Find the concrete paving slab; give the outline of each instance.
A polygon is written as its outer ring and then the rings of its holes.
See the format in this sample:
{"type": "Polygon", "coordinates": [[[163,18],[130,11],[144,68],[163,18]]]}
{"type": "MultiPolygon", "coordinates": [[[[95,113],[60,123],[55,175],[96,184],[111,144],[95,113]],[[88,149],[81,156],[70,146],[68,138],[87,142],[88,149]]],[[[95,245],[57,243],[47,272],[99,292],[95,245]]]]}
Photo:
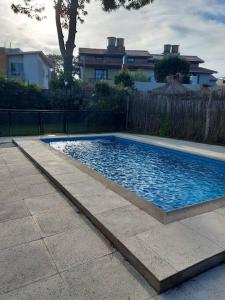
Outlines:
{"type": "Polygon", "coordinates": [[[56,192],[56,193],[49,194],[42,196],[28,198],[24,200],[32,215],[33,214],[34,215],[41,212],[49,210],[55,210],[57,207],[62,209],[68,207],[69,207],[69,205],[65,199],[65,197],[60,194],[56,192]]]}
{"type": "Polygon", "coordinates": [[[29,242],[40,239],[40,234],[37,226],[34,221],[32,217],[26,217],[24,218],[8,221],[0,223],[0,249],[8,248],[14,246],[29,242]]]}
{"type": "Polygon", "coordinates": [[[25,168],[34,167],[32,163],[24,157],[23,160],[20,161],[16,163],[8,164],[7,165],[7,169],[8,167],[9,171],[13,173],[16,170],[21,168],[25,168]]]}
{"type": "MultiPolygon", "coordinates": [[[[167,257],[163,257],[151,249],[146,247],[146,244],[136,236],[134,236],[125,240],[124,243],[125,247],[131,252],[142,264],[144,266],[151,270],[153,276],[156,276],[158,280],[162,281],[167,278],[177,273],[177,270],[167,261],[167,257]]],[[[154,278],[150,279],[154,281],[154,278]]]]}
{"type": "Polygon", "coordinates": [[[101,223],[111,231],[114,235],[123,240],[125,240],[132,236],[134,236],[138,234],[146,231],[153,227],[161,226],[161,223],[143,211],[133,205],[127,205],[129,206],[122,207],[108,211],[102,213],[97,215],[97,216],[101,223]]]}
{"type": "Polygon", "coordinates": [[[0,195],[0,203],[10,202],[14,202],[20,200],[24,199],[23,198],[22,196],[15,187],[16,186],[11,186],[13,187],[10,187],[6,189],[2,189],[0,195]]]}
{"type": "Polygon", "coordinates": [[[225,216],[225,207],[221,208],[220,208],[216,210],[215,209],[215,213],[217,213],[223,216],[225,216]]]}
{"type": "Polygon", "coordinates": [[[18,148],[13,148],[13,151],[10,151],[10,149],[8,149],[2,154],[2,158],[3,158],[7,165],[21,163],[27,163],[27,161],[23,154],[20,152],[19,152],[18,148]]]}
{"type": "Polygon", "coordinates": [[[98,195],[103,194],[107,189],[103,184],[96,180],[90,177],[89,178],[89,179],[84,182],[78,182],[75,184],[64,185],[65,189],[69,191],[70,193],[75,194],[78,196],[83,196],[98,195]]]}
{"type": "MultiPolygon", "coordinates": [[[[78,201],[84,206],[93,214],[99,214],[104,212],[107,211],[118,208],[131,205],[128,201],[121,197],[117,194],[108,189],[104,189],[104,193],[98,192],[100,193],[95,193],[87,195],[86,191],[86,189],[84,193],[79,193],[78,191],[77,196],[78,201]]],[[[74,188],[76,188],[76,184],[74,184],[74,188]]],[[[67,186],[68,190],[71,188],[67,186]]]]}
{"type": "Polygon", "coordinates": [[[17,201],[13,202],[1,202],[0,205],[0,222],[13,219],[22,218],[30,215],[30,213],[25,204],[24,201],[17,201]]]}
{"type": "Polygon", "coordinates": [[[74,229],[81,226],[88,226],[87,219],[83,217],[83,216],[79,214],[72,207],[70,208],[61,208],[57,210],[38,214],[34,217],[40,227],[42,232],[41,231],[42,236],[48,236],[74,229]]]}
{"type": "Polygon", "coordinates": [[[70,270],[62,273],[62,275],[68,285],[70,294],[72,299],[86,300],[89,299],[94,300],[105,299],[110,300],[121,299],[144,300],[156,294],[155,292],[133,268],[117,253],[114,254],[109,255],[93,261],[89,263],[77,266],[70,270]]]}
{"type": "Polygon", "coordinates": [[[189,227],[193,230],[213,241],[217,244],[224,248],[225,246],[225,216],[224,216],[220,214],[215,212],[212,212],[204,214],[181,221],[180,222],[185,225],[189,227]]]}
{"type": "Polygon", "coordinates": [[[22,288],[13,291],[4,295],[0,296],[0,300],[69,300],[69,297],[67,292],[67,288],[59,275],[56,275],[51,277],[31,284],[22,288]]]}
{"type": "Polygon", "coordinates": [[[74,230],[48,237],[44,239],[49,250],[59,270],[62,271],[66,270],[80,264],[82,264],[100,257],[110,254],[114,250],[108,242],[96,230],[80,227],[74,230]]]}
{"type": "Polygon", "coordinates": [[[25,186],[18,186],[18,190],[19,192],[22,196],[25,199],[33,197],[46,195],[48,194],[55,193],[56,190],[55,189],[50,183],[46,182],[41,182],[43,183],[37,183],[25,186]]]}
{"type": "Polygon", "coordinates": [[[0,190],[3,191],[1,190],[6,190],[6,189],[8,190],[12,188],[15,184],[15,182],[10,175],[6,178],[4,178],[0,177],[0,190]]]}
{"type": "Polygon", "coordinates": [[[0,158],[0,168],[2,168],[6,166],[5,160],[1,157],[0,158]]]}
{"type": "Polygon", "coordinates": [[[10,248],[4,250],[0,250],[0,295],[14,289],[18,288],[24,285],[55,274],[56,270],[54,265],[45,246],[41,240],[21,245],[16,247],[10,248]]]}
{"type": "Polygon", "coordinates": [[[11,177],[10,173],[6,165],[6,167],[5,167],[4,165],[4,167],[0,169],[0,178],[2,179],[6,178],[5,179],[9,177],[11,177]]]}
{"type": "Polygon", "coordinates": [[[49,182],[48,179],[41,174],[38,174],[34,175],[28,175],[14,178],[14,182],[15,181],[18,188],[22,188],[27,186],[40,183],[49,182]]]}
{"type": "Polygon", "coordinates": [[[29,166],[25,167],[17,168],[15,170],[11,171],[11,174],[13,178],[17,177],[29,175],[34,175],[39,174],[39,172],[35,166],[29,166]]]}
{"type": "Polygon", "coordinates": [[[70,173],[73,172],[74,169],[73,166],[67,165],[69,164],[64,164],[64,162],[60,162],[58,163],[54,166],[53,167],[50,163],[49,167],[46,162],[45,165],[45,169],[49,172],[50,172],[55,175],[64,174],[70,173]]]}
{"type": "Polygon", "coordinates": [[[147,248],[151,249],[163,257],[178,271],[183,270],[193,265],[205,260],[206,258],[211,257],[218,253],[223,252],[223,248],[218,246],[213,242],[201,235],[197,233],[180,223],[176,222],[170,224],[152,227],[151,229],[145,232],[138,234],[137,237],[142,240],[147,248]]]}
{"type": "Polygon", "coordinates": [[[82,172],[77,169],[76,169],[71,173],[69,173],[60,175],[55,175],[56,180],[60,181],[62,184],[67,185],[74,184],[74,183],[87,181],[89,178],[90,177],[83,172],[82,172]]]}

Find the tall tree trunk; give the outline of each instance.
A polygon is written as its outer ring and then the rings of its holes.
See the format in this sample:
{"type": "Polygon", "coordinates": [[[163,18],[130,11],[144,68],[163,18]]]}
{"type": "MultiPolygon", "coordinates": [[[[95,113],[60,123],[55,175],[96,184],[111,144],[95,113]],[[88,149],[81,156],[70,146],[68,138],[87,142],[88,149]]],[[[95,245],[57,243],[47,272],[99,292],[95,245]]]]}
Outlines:
{"type": "Polygon", "coordinates": [[[66,51],[64,58],[64,79],[66,83],[67,81],[68,86],[71,86],[71,84],[73,80],[72,74],[73,70],[73,54],[68,51],[66,51]]]}
{"type": "Polygon", "coordinates": [[[56,23],[58,38],[59,45],[61,54],[63,58],[64,62],[64,79],[70,87],[73,80],[72,71],[73,73],[73,53],[75,46],[75,40],[77,29],[76,31],[77,24],[78,6],[79,8],[78,0],[71,0],[70,5],[68,9],[69,19],[68,38],[66,44],[64,42],[64,38],[62,28],[61,18],[62,4],[63,0],[57,0],[56,7],[55,5],[56,17],[56,23]]]}

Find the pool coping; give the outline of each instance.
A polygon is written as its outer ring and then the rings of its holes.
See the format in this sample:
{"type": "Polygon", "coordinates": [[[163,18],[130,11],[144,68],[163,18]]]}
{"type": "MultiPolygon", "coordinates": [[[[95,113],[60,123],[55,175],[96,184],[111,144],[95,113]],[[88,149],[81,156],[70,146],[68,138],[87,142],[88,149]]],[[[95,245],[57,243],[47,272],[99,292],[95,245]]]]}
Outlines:
{"type": "MultiPolygon", "coordinates": [[[[99,181],[110,189],[118,194],[136,206],[152,216],[162,223],[167,224],[187,218],[192,217],[215,210],[220,208],[225,207],[225,197],[222,197],[192,205],[181,208],[175,209],[171,211],[165,211],[154,204],[150,201],[148,201],[142,197],[138,196],[135,192],[132,192],[106,177],[86,166],[77,160],[70,157],[55,149],[48,144],[43,143],[45,146],[50,147],[52,151],[59,155],[63,158],[68,160],[72,163],[79,169],[83,172],[99,181]]],[[[153,145],[152,143],[148,142],[141,141],[137,138],[131,137],[132,138],[122,136],[121,134],[105,134],[99,136],[116,136],[132,140],[138,142],[147,143],[145,144],[153,145]]],[[[97,136],[99,135],[79,135],[80,137],[97,136]]],[[[198,156],[201,154],[195,154],[188,152],[184,152],[186,153],[198,156]]],[[[182,152],[181,150],[173,149],[171,147],[171,150],[182,152]]],[[[215,159],[206,156],[204,157],[211,159],[215,159]]],[[[167,147],[158,146],[157,147],[165,148],[167,147]]],[[[73,139],[73,136],[69,137],[73,139]]],[[[56,137],[57,140],[60,137],[56,137]]],[[[54,138],[49,138],[54,140],[54,138]]]]}
{"type": "MultiPolygon", "coordinates": [[[[59,181],[52,172],[46,169],[44,161],[36,159],[36,155],[32,148],[36,145],[43,147],[48,153],[49,158],[56,155],[64,161],[66,165],[71,165],[72,159],[68,157],[56,150],[40,141],[35,141],[35,144],[31,141],[14,140],[14,142],[29,159],[46,175],[91,221],[112,243],[121,253],[143,276],[155,290],[159,293],[163,292],[170,288],[175,286],[188,279],[225,261],[225,248],[216,245],[210,253],[210,255],[202,254],[200,259],[194,259],[195,263],[188,262],[181,270],[171,270],[160,276],[156,275],[158,274],[148,261],[148,257],[144,258],[143,259],[141,251],[136,251],[135,247],[131,246],[119,235],[114,231],[102,220],[100,215],[91,211],[77,196],[76,193],[68,189],[67,186],[59,181]]],[[[82,170],[83,165],[73,161],[73,167],[87,174],[90,178],[94,178],[82,170]]],[[[159,267],[163,272],[164,265],[160,263],[159,267]]],[[[203,237],[193,231],[193,234],[199,236],[200,240],[203,237]]],[[[144,209],[140,207],[140,219],[141,217],[141,212],[144,209]]],[[[213,243],[209,240],[210,249],[213,243]]],[[[164,224],[165,228],[172,224],[164,224]]],[[[108,190],[109,186],[105,185],[108,190]]],[[[171,256],[169,252],[167,256],[171,256]]],[[[132,201],[130,206],[133,206],[132,201]]],[[[153,218],[150,215],[149,218],[153,218]]]]}

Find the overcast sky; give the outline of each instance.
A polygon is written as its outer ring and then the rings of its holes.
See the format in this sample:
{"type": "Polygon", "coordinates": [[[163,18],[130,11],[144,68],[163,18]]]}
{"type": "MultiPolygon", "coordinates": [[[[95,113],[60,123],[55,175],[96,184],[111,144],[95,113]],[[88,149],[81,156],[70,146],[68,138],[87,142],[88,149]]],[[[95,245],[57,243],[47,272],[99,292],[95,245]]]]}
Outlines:
{"type": "MultiPolygon", "coordinates": [[[[161,53],[163,48],[163,44],[169,43],[174,44],[180,44],[182,54],[191,55],[197,55],[206,61],[204,66],[218,71],[218,76],[225,75],[225,0],[155,0],[154,4],[148,6],[138,11],[126,11],[122,9],[109,14],[102,11],[97,0],[91,0],[91,4],[87,5],[88,15],[85,19],[85,23],[79,26],[76,44],[79,47],[105,48],[106,44],[106,37],[109,36],[125,37],[125,45],[127,49],[147,50],[151,53],[161,53]]],[[[1,14],[0,23],[0,46],[9,46],[10,41],[13,47],[19,47],[25,50],[41,50],[46,53],[59,53],[54,19],[53,0],[39,0],[46,3],[46,14],[48,18],[41,22],[39,22],[28,19],[24,16],[18,16],[13,14],[10,9],[11,0],[0,0],[0,10],[1,14]]],[[[19,2],[19,0],[14,0],[14,2],[19,2]]]]}

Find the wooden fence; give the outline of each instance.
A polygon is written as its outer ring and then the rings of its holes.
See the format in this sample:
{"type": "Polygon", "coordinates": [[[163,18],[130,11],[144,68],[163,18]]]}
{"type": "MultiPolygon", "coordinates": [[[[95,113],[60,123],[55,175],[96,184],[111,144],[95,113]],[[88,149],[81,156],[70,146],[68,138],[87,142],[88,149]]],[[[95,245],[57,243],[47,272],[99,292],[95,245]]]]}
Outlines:
{"type": "Polygon", "coordinates": [[[206,93],[198,92],[187,93],[184,95],[164,95],[161,93],[139,93],[130,96],[129,105],[127,125],[127,129],[131,131],[140,132],[155,135],[166,136],[176,138],[186,139],[198,141],[203,141],[211,143],[225,143],[225,94],[224,90],[223,90],[206,93]]]}

